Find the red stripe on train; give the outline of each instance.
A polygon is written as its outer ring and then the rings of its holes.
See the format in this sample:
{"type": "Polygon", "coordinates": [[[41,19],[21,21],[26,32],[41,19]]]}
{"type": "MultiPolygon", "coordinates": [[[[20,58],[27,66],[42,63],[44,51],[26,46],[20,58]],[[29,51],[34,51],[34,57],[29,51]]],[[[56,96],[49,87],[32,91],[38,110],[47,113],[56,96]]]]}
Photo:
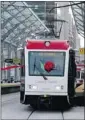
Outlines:
{"type": "Polygon", "coordinates": [[[26,46],[27,49],[48,49],[49,50],[54,49],[63,50],[67,50],[68,49],[70,45],[69,45],[68,41],[62,40],[63,41],[59,40],[61,41],[57,40],[53,40],[49,41],[50,43],[49,47],[48,45],[47,47],[45,44],[46,41],[42,40],[37,41],[39,40],[35,41],[37,40],[28,40],[26,46]]]}

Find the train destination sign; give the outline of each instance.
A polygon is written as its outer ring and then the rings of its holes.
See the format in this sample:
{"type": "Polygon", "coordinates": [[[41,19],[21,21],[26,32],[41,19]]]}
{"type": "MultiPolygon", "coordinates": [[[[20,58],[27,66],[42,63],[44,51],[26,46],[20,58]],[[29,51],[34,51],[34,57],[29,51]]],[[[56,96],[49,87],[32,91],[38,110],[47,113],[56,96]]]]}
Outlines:
{"type": "Polygon", "coordinates": [[[5,59],[4,63],[5,62],[8,63],[19,64],[20,63],[20,59],[16,58],[12,58],[14,59],[5,59]]]}
{"type": "Polygon", "coordinates": [[[18,58],[14,58],[13,61],[13,63],[18,64],[20,63],[20,59],[18,58]]]}

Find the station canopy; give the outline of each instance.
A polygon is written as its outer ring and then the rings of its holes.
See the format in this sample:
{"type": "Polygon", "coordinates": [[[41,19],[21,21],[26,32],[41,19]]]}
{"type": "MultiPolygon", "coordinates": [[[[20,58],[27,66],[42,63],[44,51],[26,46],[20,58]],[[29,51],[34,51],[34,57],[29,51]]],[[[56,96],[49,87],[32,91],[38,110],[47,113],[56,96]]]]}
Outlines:
{"type": "Polygon", "coordinates": [[[10,43],[11,43],[16,46],[22,44],[25,40],[25,39],[33,36],[34,39],[34,36],[36,40],[36,37],[34,33],[45,32],[43,31],[48,32],[49,32],[49,30],[36,14],[35,14],[31,8],[29,8],[27,3],[25,2],[17,2],[13,1],[7,2],[9,1],[5,2],[7,1],[3,2],[1,2],[1,37],[2,35],[1,39],[2,43],[4,41],[10,43]]]}
{"type": "Polygon", "coordinates": [[[84,26],[85,16],[84,18],[85,14],[84,16],[85,12],[85,7],[84,3],[85,5],[84,1],[80,2],[81,3],[79,4],[76,3],[79,3],[79,2],[80,1],[76,2],[73,1],[69,3],[74,4],[75,4],[77,5],[73,5],[72,8],[72,10],[75,22],[78,33],[79,34],[83,37],[84,37],[84,26]]]}
{"type": "MultiPolygon", "coordinates": [[[[31,3],[33,4],[35,2],[28,3],[28,2],[9,1],[2,1],[1,4],[1,37],[2,35],[1,40],[3,43],[4,41],[12,44],[16,46],[23,44],[26,38],[33,38],[37,39],[36,33],[50,33],[50,30],[48,26],[47,28],[44,22],[46,21],[42,20],[46,17],[45,14],[45,9],[44,9],[38,6],[42,4],[39,1],[39,5],[35,5],[35,9],[34,7],[33,9],[31,3]],[[38,11],[37,8],[37,7],[39,7],[38,11]],[[42,11],[42,15],[41,13],[42,11]]],[[[78,33],[79,34],[83,37],[84,37],[84,13],[85,9],[84,6],[84,2],[80,4],[73,5],[71,6],[75,22],[78,33]]],[[[72,4],[78,3],[80,2],[68,2],[72,4]]],[[[42,1],[43,6],[46,4],[42,1]]]]}

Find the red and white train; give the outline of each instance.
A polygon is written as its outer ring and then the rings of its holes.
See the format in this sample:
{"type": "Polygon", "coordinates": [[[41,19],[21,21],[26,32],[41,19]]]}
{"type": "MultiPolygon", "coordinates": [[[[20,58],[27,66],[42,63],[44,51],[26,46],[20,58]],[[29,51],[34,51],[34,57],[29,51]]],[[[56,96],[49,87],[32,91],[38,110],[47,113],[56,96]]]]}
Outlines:
{"type": "Polygon", "coordinates": [[[34,108],[43,104],[47,101],[48,101],[47,104],[50,104],[55,106],[60,103],[61,107],[63,105],[71,105],[75,94],[75,85],[76,71],[75,56],[75,52],[70,46],[68,41],[64,40],[28,40],[25,47],[22,51],[21,58],[21,64],[25,66],[21,68],[21,76],[20,95],[20,102],[23,104],[29,104],[34,108]],[[62,101],[61,103],[59,102],[62,101]]]}

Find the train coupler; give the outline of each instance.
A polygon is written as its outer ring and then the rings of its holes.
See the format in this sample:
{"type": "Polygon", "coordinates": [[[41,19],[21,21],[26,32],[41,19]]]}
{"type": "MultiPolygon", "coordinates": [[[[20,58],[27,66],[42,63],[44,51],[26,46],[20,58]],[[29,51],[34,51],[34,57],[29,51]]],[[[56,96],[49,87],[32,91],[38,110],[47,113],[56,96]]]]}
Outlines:
{"type": "Polygon", "coordinates": [[[40,96],[38,100],[39,107],[42,106],[46,106],[44,107],[49,108],[50,107],[51,109],[52,99],[51,101],[52,97],[50,96],[40,96]]]}

